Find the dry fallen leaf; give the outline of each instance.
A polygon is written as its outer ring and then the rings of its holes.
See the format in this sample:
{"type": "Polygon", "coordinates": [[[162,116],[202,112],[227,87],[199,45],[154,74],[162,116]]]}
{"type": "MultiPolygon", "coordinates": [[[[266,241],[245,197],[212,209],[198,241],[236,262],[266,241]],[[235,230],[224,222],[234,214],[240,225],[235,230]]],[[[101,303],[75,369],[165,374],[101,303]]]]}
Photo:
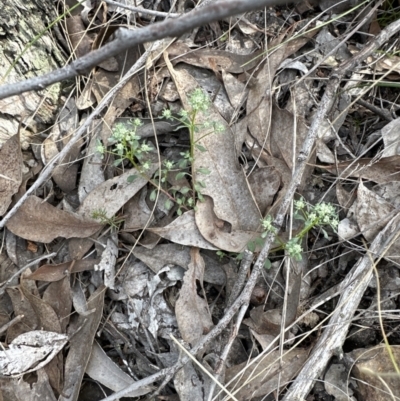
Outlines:
{"type": "Polygon", "coordinates": [[[368,241],[372,241],[375,237],[385,226],[390,219],[392,213],[395,209],[395,207],[375,193],[367,188],[361,180],[357,192],[357,210],[356,215],[358,224],[362,233],[368,241]]]}
{"type": "Polygon", "coordinates": [[[8,349],[0,352],[0,371],[2,376],[11,377],[17,377],[27,373],[32,372],[41,368],[48,364],[58,353],[68,341],[67,335],[45,331],[30,331],[19,336],[11,342],[8,349]]]}
{"type": "Polygon", "coordinates": [[[181,290],[175,306],[175,311],[179,329],[183,339],[193,345],[205,334],[209,332],[213,325],[206,300],[197,295],[197,281],[203,284],[204,266],[204,261],[197,248],[192,248],[191,253],[191,262],[188,267],[188,271],[185,273],[181,290]]]}
{"type": "MultiPolygon", "coordinates": [[[[148,178],[146,178],[133,168],[118,176],[108,180],[99,185],[89,193],[77,211],[80,215],[89,218],[91,218],[93,212],[101,210],[105,212],[107,218],[112,218],[124,204],[128,202],[148,181],[148,178]],[[135,177],[133,183],[128,179],[133,176],[135,177]]],[[[146,172],[147,177],[151,177],[158,167],[158,163],[153,163],[146,172]]]]}
{"type": "Polygon", "coordinates": [[[39,198],[35,196],[29,196],[24,203],[12,218],[8,222],[7,227],[12,233],[25,239],[38,242],[49,243],[58,237],[69,238],[74,237],[83,238],[91,236],[103,226],[92,220],[90,221],[86,220],[79,215],[60,210],[39,198]]]}
{"type": "Polygon", "coordinates": [[[195,213],[193,209],[184,213],[167,226],[159,228],[148,228],[148,230],[172,242],[183,245],[192,246],[204,249],[219,250],[203,238],[195,222],[195,213]]]}
{"type": "MultiPolygon", "coordinates": [[[[398,374],[395,370],[387,349],[385,345],[380,345],[367,349],[358,349],[354,350],[345,356],[345,358],[353,368],[352,371],[352,376],[356,378],[357,382],[357,389],[361,396],[363,401],[386,401],[399,399],[400,395],[400,379],[398,374]]],[[[399,361],[400,355],[400,347],[395,345],[390,345],[391,352],[395,361],[399,361]]]]}
{"type": "Polygon", "coordinates": [[[373,181],[379,184],[386,183],[392,181],[400,181],[400,155],[396,155],[389,157],[380,159],[376,161],[372,159],[360,159],[356,161],[353,160],[339,163],[335,165],[331,165],[327,166],[319,165],[316,167],[327,170],[333,174],[337,174],[343,179],[350,177],[358,177],[373,181]]]}
{"type": "MultiPolygon", "coordinates": [[[[93,379],[114,391],[118,391],[122,390],[135,382],[132,377],[127,374],[116,364],[109,357],[96,341],[93,343],[91,355],[85,372],[93,379]]],[[[127,397],[138,397],[146,394],[155,389],[151,386],[144,386],[139,389],[131,392],[125,395],[127,397]]]]}
{"type": "Polygon", "coordinates": [[[90,357],[92,346],[103,312],[105,287],[100,285],[87,301],[87,309],[91,313],[79,316],[75,325],[79,328],[70,340],[70,346],[65,365],[65,377],[64,386],[58,401],[70,401],[78,399],[79,392],[86,367],[90,357]]]}
{"type": "Polygon", "coordinates": [[[23,164],[20,146],[19,134],[16,134],[8,139],[3,145],[0,151],[0,216],[4,215],[8,208],[12,200],[12,196],[17,193],[22,181],[22,170],[23,164]]]}
{"type": "Polygon", "coordinates": [[[264,397],[282,387],[287,385],[300,370],[305,362],[309,353],[308,349],[295,348],[285,352],[282,357],[278,350],[269,353],[262,358],[257,358],[257,362],[252,364],[251,366],[247,366],[252,360],[239,365],[234,366],[226,370],[226,382],[234,381],[227,388],[236,396],[239,401],[246,401],[256,397],[264,397]],[[238,374],[243,370],[242,374],[238,374]]]}
{"type": "Polygon", "coordinates": [[[94,270],[94,265],[100,261],[100,259],[87,259],[83,260],[75,260],[55,265],[46,264],[41,266],[33,273],[26,277],[27,279],[41,281],[51,282],[55,282],[61,280],[69,275],[69,274],[74,273],[91,270],[94,270]]]}
{"type": "MultiPolygon", "coordinates": [[[[235,141],[226,122],[211,103],[206,115],[198,113],[197,125],[207,122],[220,123],[225,127],[225,132],[218,134],[206,135],[209,130],[200,129],[195,132],[195,141],[205,148],[205,152],[195,148],[195,155],[193,165],[194,179],[203,182],[202,194],[206,198],[210,196],[213,200],[206,205],[212,205],[212,213],[204,208],[205,202],[198,202],[196,214],[196,222],[203,237],[218,248],[234,252],[242,252],[248,241],[240,236],[234,241],[231,234],[240,231],[257,231],[261,216],[252,197],[243,172],[237,160],[235,149],[235,141]],[[229,227],[228,231],[211,222],[211,232],[209,218],[213,216],[229,227]],[[204,212],[208,220],[208,224],[198,224],[203,219],[204,212]],[[205,168],[209,170],[208,176],[199,172],[205,168]]],[[[188,94],[192,93],[198,86],[196,80],[184,70],[175,70],[169,61],[167,53],[165,59],[185,108],[190,109],[188,94]]]]}
{"type": "Polygon", "coordinates": [[[91,41],[88,36],[87,32],[80,15],[77,15],[66,18],[66,25],[68,36],[72,46],[73,53],[76,59],[82,57],[87,54],[91,51],[91,41]]]}

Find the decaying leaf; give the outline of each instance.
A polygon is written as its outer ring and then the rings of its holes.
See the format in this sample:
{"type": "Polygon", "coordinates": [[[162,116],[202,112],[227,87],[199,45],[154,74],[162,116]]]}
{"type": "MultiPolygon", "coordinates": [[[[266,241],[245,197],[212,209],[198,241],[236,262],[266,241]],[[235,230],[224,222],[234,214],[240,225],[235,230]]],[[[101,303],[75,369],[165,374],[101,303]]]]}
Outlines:
{"type": "MultiPolygon", "coordinates": [[[[50,162],[53,158],[57,156],[62,149],[68,143],[78,124],[78,112],[74,99],[69,99],[64,105],[59,114],[58,122],[53,127],[49,136],[44,140],[42,148],[42,160],[45,165],[50,162]]],[[[55,168],[52,174],[52,177],[61,190],[68,193],[75,189],[77,180],[79,165],[75,162],[80,156],[80,150],[84,141],[80,139],[72,146],[68,153],[55,168]]]]}
{"type": "Polygon", "coordinates": [[[168,52],[173,60],[175,64],[182,62],[196,66],[212,70],[218,69],[218,70],[237,74],[242,73],[255,67],[259,62],[259,57],[264,52],[261,50],[252,54],[242,55],[222,50],[206,49],[198,49],[194,51],[182,42],[176,42],[168,48],[168,52]]]}
{"type": "Polygon", "coordinates": [[[23,165],[21,149],[20,145],[19,134],[16,134],[8,139],[3,145],[0,151],[0,216],[4,215],[8,208],[12,200],[12,196],[17,193],[22,181],[22,171],[23,165]]]}
{"type": "Polygon", "coordinates": [[[29,196],[22,206],[8,222],[7,228],[16,235],[28,240],[46,243],[49,243],[58,237],[68,238],[75,237],[83,238],[91,236],[103,226],[92,220],[87,220],[75,214],[60,210],[39,198],[35,196],[29,196]]]}
{"type": "Polygon", "coordinates": [[[8,349],[0,352],[0,375],[10,377],[17,377],[27,373],[32,372],[41,368],[48,364],[67,343],[68,339],[67,335],[51,332],[38,330],[34,330],[20,335],[11,342],[8,349]]]}
{"type": "Polygon", "coordinates": [[[41,266],[33,273],[26,277],[27,279],[40,281],[53,282],[61,280],[69,275],[69,274],[74,273],[91,270],[94,270],[94,265],[100,261],[99,259],[86,259],[84,260],[75,260],[55,265],[46,264],[41,266]]]}
{"type": "Polygon", "coordinates": [[[102,253],[100,263],[94,266],[96,271],[104,271],[104,285],[110,289],[114,289],[115,279],[115,268],[116,262],[118,255],[118,237],[116,233],[112,233],[112,235],[107,240],[106,247],[102,253]]]}
{"type": "Polygon", "coordinates": [[[103,309],[105,289],[105,286],[100,286],[91,296],[87,302],[87,308],[90,313],[85,315],[79,316],[76,326],[79,330],[72,337],[70,341],[70,347],[65,366],[65,379],[62,394],[59,398],[59,401],[64,401],[77,400],[83,376],[90,357],[92,347],[91,347],[103,313],[103,309]]]}
{"type": "MultiPolygon", "coordinates": [[[[94,380],[95,380],[114,391],[118,391],[122,390],[135,382],[129,375],[122,371],[120,367],[113,362],[110,358],[103,350],[96,341],[93,344],[90,358],[85,372],[94,380]]],[[[140,389],[127,394],[126,397],[138,397],[146,394],[155,389],[151,386],[142,386],[140,389]]]]}
{"type": "Polygon", "coordinates": [[[192,362],[187,363],[179,370],[174,378],[174,384],[180,400],[184,401],[195,400],[206,400],[205,396],[209,393],[210,382],[211,380],[205,373],[201,371],[197,371],[194,367],[192,362]]]}
{"type": "MultiPolygon", "coordinates": [[[[190,248],[171,243],[172,244],[162,244],[153,249],[149,249],[142,247],[135,247],[132,252],[135,256],[142,261],[156,274],[165,266],[170,265],[175,265],[180,266],[186,269],[191,260],[190,253],[190,248]]],[[[204,281],[218,285],[224,285],[226,281],[226,276],[219,263],[215,260],[206,255],[203,255],[205,262],[204,281]]]]}
{"type": "Polygon", "coordinates": [[[318,165],[318,167],[329,171],[333,174],[338,174],[343,179],[350,177],[358,177],[373,181],[380,184],[386,183],[392,181],[400,181],[400,154],[386,158],[382,158],[378,160],[368,159],[359,159],[356,161],[348,161],[328,166],[318,165]]]}
{"type": "MultiPolygon", "coordinates": [[[[376,236],[386,225],[393,215],[397,208],[374,192],[365,187],[361,181],[357,191],[357,210],[356,215],[357,219],[357,223],[362,233],[368,241],[372,241],[376,236]]],[[[394,261],[399,262],[400,258],[400,239],[397,239],[390,247],[385,254],[385,258],[394,261]]]]}
{"type": "Polygon", "coordinates": [[[183,339],[193,345],[205,334],[210,331],[213,325],[206,300],[197,295],[197,281],[203,284],[204,265],[204,261],[197,248],[192,248],[191,253],[191,262],[188,267],[188,271],[185,273],[181,290],[175,306],[175,310],[179,329],[183,339]]]}
{"type": "Polygon", "coordinates": [[[396,209],[391,204],[372,191],[365,187],[364,182],[360,182],[357,192],[357,222],[361,231],[368,241],[372,241],[375,237],[383,228],[390,219],[391,217],[391,213],[396,209]]]}
{"type": "MultiPolygon", "coordinates": [[[[400,378],[394,367],[385,345],[379,345],[368,349],[356,349],[345,356],[346,359],[353,368],[351,375],[357,379],[357,389],[361,395],[363,401],[387,401],[400,398],[400,378]]],[[[400,347],[395,345],[390,345],[391,352],[395,361],[399,361],[400,355],[400,347]]]]}
{"type": "Polygon", "coordinates": [[[257,358],[257,361],[248,367],[248,362],[227,369],[226,374],[226,382],[232,382],[227,388],[232,391],[239,401],[246,401],[256,397],[265,397],[279,388],[288,384],[293,377],[299,372],[306,360],[309,352],[307,349],[297,348],[285,352],[281,359],[280,351],[274,351],[261,358],[257,358]]]}
{"type": "Polygon", "coordinates": [[[166,239],[178,244],[196,247],[203,249],[219,250],[203,238],[195,222],[195,213],[193,209],[189,211],[184,213],[167,226],[159,228],[148,228],[148,231],[155,233],[166,239]]]}
{"type": "Polygon", "coordinates": [[[82,57],[91,51],[91,41],[88,36],[87,32],[80,15],[75,15],[77,16],[72,16],[66,19],[66,26],[69,38],[71,42],[73,53],[76,59],[82,57]]]}

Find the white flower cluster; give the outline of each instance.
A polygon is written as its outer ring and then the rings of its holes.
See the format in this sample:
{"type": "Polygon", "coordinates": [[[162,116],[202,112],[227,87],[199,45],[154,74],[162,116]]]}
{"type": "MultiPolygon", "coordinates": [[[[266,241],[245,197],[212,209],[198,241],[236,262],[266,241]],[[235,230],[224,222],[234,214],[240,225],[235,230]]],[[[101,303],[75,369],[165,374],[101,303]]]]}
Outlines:
{"type": "Polygon", "coordinates": [[[302,254],[303,250],[301,245],[298,243],[299,239],[300,238],[294,237],[288,241],[285,247],[286,250],[289,256],[289,257],[293,258],[299,262],[302,258],[302,254]]]}
{"type": "Polygon", "coordinates": [[[205,94],[201,88],[196,88],[192,93],[189,98],[189,103],[191,107],[194,111],[200,111],[204,112],[207,111],[210,105],[210,101],[209,96],[205,94]]]}
{"type": "Polygon", "coordinates": [[[328,225],[332,227],[335,231],[337,229],[339,222],[338,216],[334,206],[329,203],[322,202],[314,206],[307,204],[303,197],[293,203],[297,212],[301,212],[306,220],[306,225],[317,225],[321,226],[328,225]]]}

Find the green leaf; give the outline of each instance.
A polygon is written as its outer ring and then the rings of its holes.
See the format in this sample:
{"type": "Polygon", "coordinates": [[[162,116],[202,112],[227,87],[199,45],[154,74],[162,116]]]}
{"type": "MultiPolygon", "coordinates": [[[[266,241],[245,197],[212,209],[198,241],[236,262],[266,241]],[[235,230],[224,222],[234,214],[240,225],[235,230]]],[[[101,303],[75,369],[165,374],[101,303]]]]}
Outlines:
{"type": "Polygon", "coordinates": [[[182,210],[179,208],[178,207],[177,214],[179,216],[183,215],[182,214],[182,210]]]}
{"type": "Polygon", "coordinates": [[[264,262],[264,268],[268,270],[270,269],[272,265],[270,260],[268,259],[267,258],[264,262]]]}
{"type": "Polygon", "coordinates": [[[176,174],[176,180],[180,180],[186,176],[184,175],[188,175],[187,174],[186,172],[178,172],[180,173],[176,174]]]}
{"type": "Polygon", "coordinates": [[[250,252],[254,252],[255,250],[255,242],[251,241],[247,244],[247,247],[250,252]]]}
{"type": "Polygon", "coordinates": [[[262,247],[263,246],[265,241],[264,240],[262,237],[259,237],[255,239],[255,243],[258,247],[262,247]]]}
{"type": "Polygon", "coordinates": [[[139,176],[135,175],[130,175],[129,177],[128,175],[127,182],[131,183],[139,176]]]}
{"type": "Polygon", "coordinates": [[[183,194],[184,195],[186,195],[190,190],[190,188],[188,187],[183,187],[179,189],[179,192],[183,194]]]}
{"type": "Polygon", "coordinates": [[[299,213],[294,213],[293,217],[296,219],[300,220],[305,221],[305,219],[303,215],[299,213]]]}
{"type": "Polygon", "coordinates": [[[180,169],[184,169],[187,168],[188,164],[188,160],[186,159],[182,159],[178,162],[178,166],[180,169]]]}
{"type": "Polygon", "coordinates": [[[122,163],[124,159],[122,158],[120,159],[118,159],[113,162],[113,166],[117,166],[122,163]]]}
{"type": "Polygon", "coordinates": [[[167,199],[164,204],[165,208],[168,210],[170,210],[173,204],[171,200],[169,199],[167,199]]]}
{"type": "Polygon", "coordinates": [[[205,175],[208,175],[212,172],[209,169],[205,168],[199,168],[197,171],[197,172],[205,175]]]}
{"type": "Polygon", "coordinates": [[[155,188],[150,194],[150,201],[154,201],[153,202],[156,200],[157,195],[157,191],[155,188]]]}
{"type": "Polygon", "coordinates": [[[203,146],[199,144],[196,144],[195,147],[202,152],[204,152],[208,150],[203,146]]]}

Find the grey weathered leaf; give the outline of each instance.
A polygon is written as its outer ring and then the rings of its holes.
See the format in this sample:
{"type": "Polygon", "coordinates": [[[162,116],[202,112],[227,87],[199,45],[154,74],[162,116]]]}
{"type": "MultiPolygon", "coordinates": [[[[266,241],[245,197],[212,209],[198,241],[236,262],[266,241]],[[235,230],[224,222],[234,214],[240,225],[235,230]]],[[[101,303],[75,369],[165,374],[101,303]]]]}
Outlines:
{"type": "Polygon", "coordinates": [[[8,208],[12,200],[12,196],[18,191],[22,181],[22,170],[23,164],[20,146],[19,134],[16,134],[8,139],[3,145],[0,151],[0,216],[4,215],[8,208]]]}

